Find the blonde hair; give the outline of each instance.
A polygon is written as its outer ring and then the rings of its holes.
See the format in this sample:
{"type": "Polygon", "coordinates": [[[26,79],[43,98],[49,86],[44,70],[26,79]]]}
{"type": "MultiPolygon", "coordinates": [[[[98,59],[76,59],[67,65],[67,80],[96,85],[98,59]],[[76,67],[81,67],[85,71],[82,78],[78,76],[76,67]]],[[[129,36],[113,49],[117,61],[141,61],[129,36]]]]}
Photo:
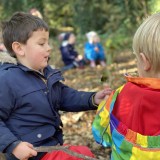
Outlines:
{"type": "Polygon", "coordinates": [[[149,61],[151,64],[153,71],[156,72],[160,71],[160,13],[156,13],[148,17],[140,26],[136,32],[133,39],[133,50],[138,57],[140,53],[143,53],[149,61]]]}

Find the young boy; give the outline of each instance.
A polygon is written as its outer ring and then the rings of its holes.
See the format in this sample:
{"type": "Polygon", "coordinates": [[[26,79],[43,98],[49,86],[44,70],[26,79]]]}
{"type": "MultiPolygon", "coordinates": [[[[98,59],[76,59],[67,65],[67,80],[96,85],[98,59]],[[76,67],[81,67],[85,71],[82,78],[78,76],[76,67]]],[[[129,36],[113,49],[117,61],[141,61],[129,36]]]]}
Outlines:
{"type": "MultiPolygon", "coordinates": [[[[3,24],[2,32],[4,44],[11,56],[15,57],[13,65],[9,56],[9,62],[5,62],[1,63],[0,70],[0,138],[0,151],[5,152],[9,160],[14,159],[27,160],[31,157],[34,159],[66,159],[64,158],[58,158],[58,154],[54,158],[54,152],[50,153],[44,153],[38,154],[34,149],[35,146],[54,146],[59,144],[63,145],[62,130],[62,124],[58,110],[76,112],[96,109],[96,105],[110,92],[107,89],[96,93],[94,92],[84,92],[75,90],[61,83],[62,77],[60,71],[51,68],[48,64],[48,59],[50,55],[51,49],[48,43],[49,39],[49,30],[47,24],[41,19],[30,14],[20,12],[13,15],[9,21],[3,24]],[[17,62],[15,63],[15,58],[17,62]]],[[[76,159],[73,157],[68,155],[67,159],[76,159]]],[[[87,153],[86,151],[78,151],[81,153],[87,153]]],[[[88,149],[89,155],[91,155],[88,149]]]]}
{"type": "Polygon", "coordinates": [[[159,50],[160,42],[160,12],[147,18],[141,25],[136,32],[133,39],[133,50],[137,60],[137,64],[139,75],[139,77],[133,77],[129,75],[126,75],[127,83],[119,88],[113,93],[112,93],[107,101],[103,101],[98,108],[98,112],[95,119],[93,123],[92,129],[94,137],[96,141],[104,146],[111,146],[112,151],[111,158],[113,160],[160,160],[160,123],[159,119],[160,113],[160,106],[159,102],[160,96],[160,49],[159,50]]]}

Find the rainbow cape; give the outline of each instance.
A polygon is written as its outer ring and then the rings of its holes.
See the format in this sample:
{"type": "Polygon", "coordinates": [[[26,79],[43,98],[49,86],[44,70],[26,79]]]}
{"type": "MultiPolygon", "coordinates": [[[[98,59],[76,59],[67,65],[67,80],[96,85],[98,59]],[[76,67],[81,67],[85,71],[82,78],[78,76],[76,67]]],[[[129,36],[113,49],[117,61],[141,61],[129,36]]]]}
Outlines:
{"type": "Polygon", "coordinates": [[[124,86],[119,87],[114,93],[113,92],[107,101],[102,101],[99,106],[97,112],[96,116],[93,122],[92,129],[93,136],[97,143],[101,144],[105,147],[111,147],[112,149],[111,160],[160,160],[160,136],[150,136],[142,135],[130,129],[124,124],[117,119],[116,118],[112,113],[116,99],[119,93],[120,93],[124,86]]]}

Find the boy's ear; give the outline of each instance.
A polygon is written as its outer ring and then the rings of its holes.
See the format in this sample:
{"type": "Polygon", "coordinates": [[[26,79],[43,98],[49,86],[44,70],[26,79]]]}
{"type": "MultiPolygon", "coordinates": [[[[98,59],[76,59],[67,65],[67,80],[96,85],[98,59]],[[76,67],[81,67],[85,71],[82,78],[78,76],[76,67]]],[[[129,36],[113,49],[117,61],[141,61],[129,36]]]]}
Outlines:
{"type": "Polygon", "coordinates": [[[149,71],[151,68],[151,64],[147,57],[146,57],[144,53],[140,53],[140,56],[143,68],[145,71],[149,71]]]}
{"type": "Polygon", "coordinates": [[[20,56],[23,56],[24,54],[23,48],[21,43],[17,42],[13,42],[12,44],[12,48],[15,53],[20,56]]]}

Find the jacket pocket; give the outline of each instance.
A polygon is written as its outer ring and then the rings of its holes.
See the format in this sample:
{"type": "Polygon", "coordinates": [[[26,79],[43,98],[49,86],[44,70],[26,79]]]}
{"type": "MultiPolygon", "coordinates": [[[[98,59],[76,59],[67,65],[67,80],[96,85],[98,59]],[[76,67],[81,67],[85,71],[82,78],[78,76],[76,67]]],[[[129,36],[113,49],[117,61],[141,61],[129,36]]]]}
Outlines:
{"type": "Polygon", "coordinates": [[[55,127],[51,125],[43,125],[45,126],[40,126],[40,127],[34,130],[33,130],[29,133],[22,136],[21,135],[21,140],[24,141],[28,142],[34,144],[32,143],[37,143],[47,139],[53,136],[54,136],[54,135],[56,131],[55,127]]]}

